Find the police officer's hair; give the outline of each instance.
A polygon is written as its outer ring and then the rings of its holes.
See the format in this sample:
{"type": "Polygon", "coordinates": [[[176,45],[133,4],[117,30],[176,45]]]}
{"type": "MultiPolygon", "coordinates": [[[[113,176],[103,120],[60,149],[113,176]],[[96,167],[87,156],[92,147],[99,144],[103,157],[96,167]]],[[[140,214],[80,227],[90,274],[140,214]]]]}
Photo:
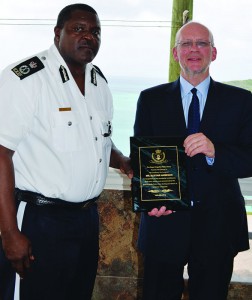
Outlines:
{"type": "Polygon", "coordinates": [[[68,21],[71,17],[72,12],[76,11],[77,10],[81,10],[89,12],[97,15],[97,12],[90,6],[86,4],[78,3],[76,4],[72,4],[65,7],[61,10],[58,16],[57,20],[56,27],[63,28],[66,21],[68,21]]]}

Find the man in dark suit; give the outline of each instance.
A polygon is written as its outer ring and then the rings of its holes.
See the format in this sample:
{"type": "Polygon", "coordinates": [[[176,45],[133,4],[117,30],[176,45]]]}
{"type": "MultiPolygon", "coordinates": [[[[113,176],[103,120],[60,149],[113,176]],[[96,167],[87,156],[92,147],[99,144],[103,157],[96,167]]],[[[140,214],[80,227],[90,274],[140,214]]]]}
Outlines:
{"type": "Polygon", "coordinates": [[[183,274],[185,265],[188,264],[190,300],[223,300],[227,298],[228,286],[233,272],[233,260],[237,253],[249,249],[247,222],[244,201],[237,179],[252,176],[252,96],[249,91],[215,82],[209,75],[209,64],[216,59],[217,52],[212,35],[208,28],[199,23],[189,22],[178,31],[176,38],[176,44],[173,50],[174,59],[179,62],[181,69],[180,77],[177,81],[151,88],[141,92],[138,102],[134,130],[134,136],[180,136],[185,137],[184,146],[188,162],[188,170],[189,194],[193,195],[191,210],[172,212],[165,207],[155,208],[148,213],[142,213],[139,231],[139,248],[144,254],[144,277],[143,300],[181,300],[184,285],[183,274]],[[188,113],[193,94],[195,94],[199,105],[200,123],[198,133],[188,133],[188,113]]]}

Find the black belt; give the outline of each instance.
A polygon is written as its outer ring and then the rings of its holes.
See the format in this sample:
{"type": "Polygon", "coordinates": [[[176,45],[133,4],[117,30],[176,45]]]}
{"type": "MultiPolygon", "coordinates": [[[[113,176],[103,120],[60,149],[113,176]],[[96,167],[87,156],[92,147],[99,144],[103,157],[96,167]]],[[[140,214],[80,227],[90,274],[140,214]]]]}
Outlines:
{"type": "Polygon", "coordinates": [[[69,208],[82,209],[87,209],[94,205],[96,202],[97,199],[98,201],[99,196],[96,197],[82,202],[69,202],[61,199],[55,198],[45,197],[44,195],[37,193],[29,191],[19,190],[21,189],[16,188],[15,190],[15,194],[16,200],[21,201],[22,201],[33,204],[39,206],[49,206],[69,208]]]}

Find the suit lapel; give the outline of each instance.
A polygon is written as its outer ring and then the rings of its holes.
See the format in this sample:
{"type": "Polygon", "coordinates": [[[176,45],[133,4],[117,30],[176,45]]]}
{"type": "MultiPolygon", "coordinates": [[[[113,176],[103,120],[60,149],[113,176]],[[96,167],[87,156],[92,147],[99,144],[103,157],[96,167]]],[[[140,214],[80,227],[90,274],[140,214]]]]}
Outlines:
{"type": "Polygon", "coordinates": [[[218,93],[218,89],[216,86],[215,82],[211,79],[208,93],[201,121],[200,128],[200,132],[202,132],[208,136],[212,136],[213,131],[217,129],[218,130],[217,126],[220,116],[219,106],[221,106],[220,99],[220,94],[218,93]]]}
{"type": "Polygon", "coordinates": [[[180,83],[179,78],[177,81],[173,82],[170,88],[165,91],[167,107],[167,114],[168,112],[167,118],[169,119],[169,123],[172,130],[173,131],[168,134],[171,135],[184,136],[186,133],[186,126],[183,109],[180,87],[180,83]]]}

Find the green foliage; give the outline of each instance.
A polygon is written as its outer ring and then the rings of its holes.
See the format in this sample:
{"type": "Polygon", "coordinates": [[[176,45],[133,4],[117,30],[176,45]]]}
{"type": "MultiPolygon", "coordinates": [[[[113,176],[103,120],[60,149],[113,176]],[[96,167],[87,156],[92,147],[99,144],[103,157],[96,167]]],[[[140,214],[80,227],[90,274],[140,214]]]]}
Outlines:
{"type": "Polygon", "coordinates": [[[224,82],[224,83],[234,86],[240,87],[251,91],[252,93],[252,79],[247,79],[249,80],[239,80],[224,82]]]}

